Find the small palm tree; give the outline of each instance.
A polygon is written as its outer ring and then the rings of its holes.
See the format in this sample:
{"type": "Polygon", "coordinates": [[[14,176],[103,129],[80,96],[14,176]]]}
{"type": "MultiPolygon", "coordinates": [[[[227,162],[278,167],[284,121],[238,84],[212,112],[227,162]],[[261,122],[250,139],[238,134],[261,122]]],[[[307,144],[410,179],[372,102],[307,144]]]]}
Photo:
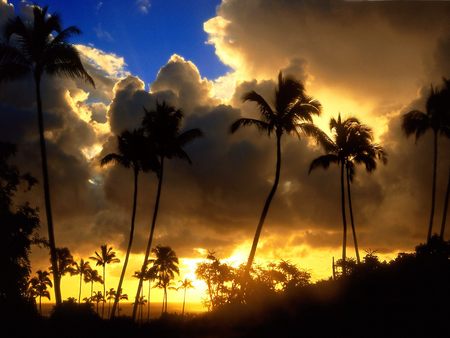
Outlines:
{"type": "Polygon", "coordinates": [[[30,287],[32,291],[33,292],[31,292],[34,297],[39,297],[39,313],[42,315],[41,301],[42,297],[47,297],[50,301],[50,294],[48,290],[47,291],[47,287],[51,287],[53,286],[51,281],[49,277],[50,273],[47,271],[38,270],[36,273],[38,275],[30,280],[30,287]]]}
{"type": "MultiPolygon", "coordinates": [[[[58,248],[56,249],[57,259],[57,269],[58,280],[61,281],[62,277],[67,273],[71,275],[72,276],[76,274],[75,264],[76,264],[70,251],[67,247],[63,247],[65,248],[58,248]]],[[[55,275],[53,271],[53,266],[50,266],[49,269],[52,273],[54,275],[55,275]]]]}
{"type": "Polygon", "coordinates": [[[435,207],[436,191],[437,162],[438,152],[438,135],[440,134],[450,138],[450,119],[448,110],[448,80],[444,79],[447,89],[437,90],[432,87],[426,102],[426,111],[413,110],[403,115],[402,127],[407,137],[415,133],[416,141],[430,129],[433,133],[433,171],[432,178],[431,207],[428,230],[427,237],[427,242],[431,240],[435,207]]]}
{"type": "Polygon", "coordinates": [[[79,263],[77,262],[75,262],[75,274],[79,274],[80,275],[79,288],[78,303],[80,303],[81,297],[81,293],[83,276],[84,278],[88,272],[89,273],[88,271],[91,271],[92,269],[90,266],[89,262],[83,260],[85,259],[81,258],[79,263]]]}
{"type": "Polygon", "coordinates": [[[90,297],[94,296],[93,295],[93,284],[96,283],[104,284],[104,280],[102,278],[99,274],[97,270],[91,269],[92,270],[87,270],[84,275],[84,282],[87,283],[91,283],[90,293],[90,297]]]}
{"type": "MultiPolygon", "coordinates": [[[[163,101],[160,105],[157,101],[155,110],[145,110],[145,115],[142,124],[151,146],[158,159],[160,165],[157,172],[158,181],[158,185],[149,236],[141,270],[142,274],[138,286],[135,299],[138,299],[142,288],[144,274],[152,245],[154,233],[159,207],[163,179],[165,159],[179,158],[186,161],[191,164],[190,158],[183,148],[189,143],[198,138],[203,136],[202,130],[195,128],[181,132],[181,125],[183,118],[183,114],[181,110],[167,104],[163,101]]],[[[132,319],[135,319],[137,311],[137,301],[133,307],[132,319]]]]}
{"type": "Polygon", "coordinates": [[[167,289],[170,283],[174,278],[175,274],[179,275],[179,270],[178,266],[179,262],[177,257],[175,251],[171,248],[167,246],[158,246],[152,250],[156,257],[153,265],[157,274],[158,282],[157,286],[164,290],[162,312],[167,314],[167,289]]]}
{"type": "MultiPolygon", "coordinates": [[[[112,163],[116,163],[126,168],[130,168],[133,170],[134,178],[134,184],[133,205],[132,210],[130,232],[126,254],[117,290],[122,289],[122,284],[124,279],[133,241],[135,224],[138,188],[138,177],[140,172],[151,170],[156,171],[159,166],[156,156],[151,156],[151,152],[149,148],[149,144],[147,140],[144,136],[142,130],[137,129],[131,132],[129,131],[125,131],[120,135],[118,137],[118,153],[111,153],[102,158],[101,163],[102,166],[112,163]]],[[[119,299],[116,298],[113,305],[111,313],[111,319],[115,316],[116,309],[119,299]]]]}
{"type": "MultiPolygon", "coordinates": [[[[108,248],[107,244],[105,244],[100,247],[101,249],[99,254],[96,250],[95,252],[95,256],[91,256],[90,259],[95,261],[96,262],[96,266],[102,266],[103,272],[103,295],[106,295],[106,265],[115,263],[119,263],[120,261],[121,260],[116,257],[116,253],[114,252],[112,247],[108,248]]],[[[104,315],[104,302],[102,305],[102,318],[104,315]]]]}
{"type": "MultiPolygon", "coordinates": [[[[101,301],[104,305],[105,299],[101,291],[94,291],[93,296],[91,298],[92,301],[96,303],[96,311],[98,315],[99,313],[99,304],[101,301]]],[[[103,314],[102,315],[103,317],[103,314]]]]}
{"type": "Polygon", "coordinates": [[[116,298],[114,299],[118,299],[117,308],[117,312],[119,315],[121,310],[120,307],[120,301],[124,300],[128,300],[128,295],[126,294],[122,294],[121,290],[120,288],[120,292],[116,292],[116,298]]]}
{"type": "MultiPolygon", "coordinates": [[[[148,281],[148,295],[147,300],[148,298],[147,307],[147,322],[150,322],[150,304],[151,299],[150,297],[152,285],[152,282],[157,279],[157,272],[155,267],[152,266],[146,269],[146,270],[144,279],[148,281]]],[[[150,260],[149,264],[153,264],[154,260],[150,260]]]]}
{"type": "MultiPolygon", "coordinates": [[[[342,260],[343,274],[345,275],[346,250],[347,232],[347,225],[345,207],[345,199],[344,176],[347,171],[347,177],[348,191],[350,194],[350,181],[353,179],[355,164],[364,163],[368,171],[373,171],[376,167],[376,158],[386,161],[386,155],[383,149],[378,145],[372,142],[373,139],[371,129],[361,124],[356,118],[350,117],[343,121],[339,113],[338,119],[331,118],[330,123],[330,129],[333,134],[333,140],[328,137],[325,133],[318,134],[317,138],[326,152],[326,154],[314,159],[310,165],[309,172],[319,167],[328,168],[332,163],[336,163],[340,168],[341,173],[340,177],[341,189],[341,204],[343,227],[343,239],[342,260]]],[[[354,236],[355,249],[357,257],[359,257],[355,228],[352,221],[352,228],[354,236]]]]}
{"type": "Polygon", "coordinates": [[[183,279],[185,280],[180,281],[180,285],[179,288],[183,289],[183,299],[182,312],[182,316],[184,316],[185,310],[186,293],[187,289],[192,288],[194,288],[192,281],[187,278],[183,279]]]}
{"type": "Polygon", "coordinates": [[[78,52],[68,41],[70,37],[80,34],[80,30],[74,26],[63,29],[60,18],[57,14],[48,15],[48,7],[43,8],[33,5],[33,21],[24,21],[20,16],[9,20],[4,28],[3,41],[0,45],[0,82],[23,78],[31,73],[35,83],[39,132],[45,204],[51,260],[54,282],[55,299],[58,306],[62,302],[59,277],[57,267],[57,257],[52,214],[48,170],[47,163],[47,154],[44,133],[44,125],[41,95],[41,81],[43,74],[56,75],[62,75],[72,78],[82,78],[94,86],[94,82],[82,65],[78,52]]]}
{"type": "Polygon", "coordinates": [[[283,77],[281,71],[278,76],[278,83],[275,93],[275,99],[273,107],[260,95],[254,91],[248,92],[243,96],[243,100],[255,102],[258,106],[261,115],[261,119],[246,118],[240,118],[232,124],[230,130],[232,134],[240,128],[246,126],[255,126],[261,131],[267,133],[269,137],[275,132],[276,140],[276,161],[275,178],[272,187],[266,199],[258,224],[244,274],[244,278],[248,280],[250,271],[255,255],[260,235],[272,200],[276,192],[280,178],[281,160],[281,139],[283,134],[296,134],[299,138],[302,132],[307,135],[315,135],[321,131],[314,126],[312,116],[321,114],[321,106],[319,102],[313,99],[306,94],[303,84],[296,80],[288,77],[283,77]]]}
{"type": "Polygon", "coordinates": [[[111,300],[115,299],[117,293],[116,292],[114,288],[110,288],[110,290],[108,291],[106,291],[106,297],[108,301],[108,317],[110,316],[111,304],[111,300]]]}

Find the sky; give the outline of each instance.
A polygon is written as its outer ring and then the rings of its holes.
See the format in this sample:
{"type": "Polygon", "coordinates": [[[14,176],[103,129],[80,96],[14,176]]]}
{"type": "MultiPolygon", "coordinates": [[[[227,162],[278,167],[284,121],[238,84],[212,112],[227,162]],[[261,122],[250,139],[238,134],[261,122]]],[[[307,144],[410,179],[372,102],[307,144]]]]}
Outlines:
{"type": "MultiPolygon", "coordinates": [[[[248,128],[230,136],[228,128],[239,117],[257,117],[257,107],[240,99],[244,93],[254,90],[271,100],[279,70],[304,82],[308,93],[323,103],[323,113],[315,122],[326,131],[330,117],[355,116],[373,128],[376,139],[388,153],[388,164],[369,174],[359,167],[352,188],[352,197],[361,252],[374,250],[385,260],[402,251],[412,251],[415,245],[425,240],[431,193],[431,136],[427,135],[417,142],[404,136],[400,128],[402,115],[412,109],[423,109],[431,84],[439,87],[443,76],[450,77],[450,3],[442,1],[374,1],[249,0],[197,1],[48,1],[50,12],[59,11],[65,25],[76,24],[84,33],[74,41],[85,66],[96,82],[95,89],[85,83],[62,78],[46,78],[42,86],[57,246],[68,246],[76,258],[91,256],[103,243],[109,243],[123,257],[128,235],[132,190],[132,172],[118,167],[99,168],[99,158],[115,150],[117,134],[138,126],[143,116],[143,106],[151,109],[158,100],[164,100],[184,110],[184,128],[201,128],[206,136],[185,148],[193,160],[192,166],[176,160],[168,162],[154,244],[170,245],[181,259],[181,276],[195,279],[195,264],[203,259],[207,250],[214,250],[218,257],[234,264],[242,263],[247,257],[264,200],[272,185],[275,166],[275,141],[248,128]]],[[[280,185],[269,212],[257,251],[257,263],[287,259],[310,272],[314,280],[331,276],[331,257],[339,257],[341,249],[341,224],[338,169],[319,170],[308,175],[309,163],[322,152],[312,139],[286,136],[282,143],[283,158],[280,185]]],[[[18,144],[17,166],[41,178],[32,80],[0,84],[0,136],[18,144]]],[[[139,186],[136,235],[127,274],[131,276],[141,264],[156,188],[155,175],[142,175],[139,186]]],[[[435,231],[440,223],[447,171],[450,164],[449,142],[440,137],[435,231]]],[[[26,17],[31,13],[26,5],[2,0],[0,4],[0,28],[8,18],[21,13],[26,17]]],[[[18,199],[28,200],[44,211],[40,185],[30,192],[19,194],[18,199]]],[[[48,267],[48,254],[36,248],[33,252],[33,268],[48,267]]],[[[120,273],[120,263],[108,268],[108,287],[115,287],[120,273]]],[[[63,277],[63,298],[76,286],[76,278],[63,277]]],[[[204,285],[197,280],[191,299],[199,302],[204,285]]],[[[131,278],[124,285],[129,294],[134,294],[136,281],[131,278]]],[[[46,235],[45,215],[41,212],[41,234],[46,235]]],[[[349,236],[348,254],[353,255],[352,243],[349,236]]]]}

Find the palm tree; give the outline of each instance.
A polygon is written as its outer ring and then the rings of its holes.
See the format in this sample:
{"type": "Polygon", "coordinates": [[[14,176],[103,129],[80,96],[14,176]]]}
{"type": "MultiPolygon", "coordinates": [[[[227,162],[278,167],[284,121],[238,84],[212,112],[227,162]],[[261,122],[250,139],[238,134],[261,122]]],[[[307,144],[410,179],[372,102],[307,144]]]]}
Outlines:
{"type": "Polygon", "coordinates": [[[78,303],[80,303],[81,297],[81,292],[83,276],[85,277],[88,272],[92,270],[90,266],[89,262],[83,260],[85,259],[81,258],[79,263],[75,262],[75,274],[79,274],[80,275],[79,288],[79,292],[78,303]]]}
{"type": "MultiPolygon", "coordinates": [[[[136,129],[131,132],[129,131],[125,131],[118,136],[118,149],[119,153],[112,153],[108,154],[102,158],[101,163],[102,166],[112,163],[116,163],[126,168],[130,168],[133,170],[134,178],[134,186],[133,203],[129,239],[125,258],[117,290],[121,290],[131,250],[134,233],[136,209],[137,204],[138,180],[139,172],[151,170],[156,171],[159,166],[156,156],[149,156],[153,153],[148,149],[149,144],[141,129],[136,129]]],[[[116,298],[112,307],[111,318],[115,316],[116,309],[119,299],[116,298]]]]}
{"type": "Polygon", "coordinates": [[[47,291],[47,287],[51,287],[53,286],[51,281],[49,277],[50,273],[47,271],[38,270],[36,273],[38,275],[30,280],[30,287],[32,291],[33,296],[35,297],[39,297],[39,313],[42,315],[41,301],[42,297],[47,297],[50,301],[50,294],[48,290],[47,291]]]}
{"type": "Polygon", "coordinates": [[[433,224],[435,205],[437,167],[438,147],[438,135],[440,134],[450,138],[450,121],[448,109],[448,81],[444,79],[447,89],[437,90],[431,86],[430,93],[426,102],[426,111],[413,110],[403,115],[402,127],[407,137],[415,133],[416,141],[429,130],[433,131],[433,173],[432,178],[431,209],[427,237],[427,243],[431,239],[433,224]]]}
{"type": "Polygon", "coordinates": [[[185,308],[186,292],[188,288],[194,288],[194,287],[191,280],[190,280],[186,278],[182,281],[180,281],[180,286],[178,287],[184,290],[183,297],[182,315],[183,316],[184,316],[185,308]]]}
{"type": "Polygon", "coordinates": [[[116,295],[116,292],[114,288],[110,288],[110,290],[108,291],[106,291],[106,297],[108,301],[108,317],[110,316],[111,302],[111,300],[115,299],[116,295]]]}
{"type": "Polygon", "coordinates": [[[178,266],[179,262],[174,250],[168,246],[161,246],[159,245],[151,251],[157,256],[153,264],[158,280],[158,286],[164,290],[163,303],[162,312],[167,314],[167,289],[170,283],[175,277],[175,272],[178,276],[179,272],[178,266]]]}
{"type": "Polygon", "coordinates": [[[450,192],[450,170],[449,168],[448,181],[447,188],[445,198],[443,212],[441,228],[440,233],[440,239],[443,240],[444,240],[445,227],[446,223],[446,217],[448,208],[450,192]]]}
{"type": "MultiPolygon", "coordinates": [[[[92,301],[96,303],[96,311],[98,315],[99,313],[98,305],[101,301],[104,305],[105,299],[101,291],[94,291],[93,296],[91,298],[92,301]]],[[[103,318],[103,313],[102,316],[103,318]]]]}
{"type": "MultiPolygon", "coordinates": [[[[165,159],[179,158],[186,161],[190,164],[192,163],[188,155],[182,148],[197,138],[203,136],[202,130],[196,128],[187,130],[183,132],[180,130],[183,118],[183,114],[181,110],[167,104],[163,101],[160,105],[157,101],[155,110],[146,110],[144,107],[145,115],[142,124],[153,150],[156,155],[160,164],[157,173],[158,181],[158,185],[149,236],[141,270],[142,274],[138,286],[135,299],[137,300],[142,289],[144,273],[150,253],[159,207],[163,179],[165,159]]],[[[137,301],[133,307],[132,319],[135,319],[137,311],[137,301]]]]}
{"type": "Polygon", "coordinates": [[[122,294],[122,291],[121,288],[119,292],[116,292],[116,298],[114,299],[118,299],[117,310],[117,311],[119,315],[121,310],[120,307],[120,301],[124,300],[128,300],[128,295],[126,294],[122,294]]]}
{"type": "Polygon", "coordinates": [[[90,297],[94,296],[93,295],[93,286],[94,282],[102,284],[104,284],[104,280],[102,278],[99,274],[97,270],[91,269],[92,270],[87,270],[84,275],[84,282],[87,283],[91,283],[90,293],[90,297]]]}
{"type": "MultiPolygon", "coordinates": [[[[68,273],[72,276],[76,274],[77,274],[75,267],[74,269],[75,264],[76,264],[70,251],[67,247],[62,247],[64,248],[56,248],[57,262],[58,280],[61,281],[62,277],[63,276],[68,273]]],[[[53,271],[53,266],[49,266],[49,270],[55,275],[53,271]]]]}
{"type": "MultiPolygon", "coordinates": [[[[96,250],[95,252],[95,256],[91,256],[90,259],[95,261],[96,262],[96,266],[102,266],[103,272],[103,295],[106,295],[106,265],[108,264],[119,263],[120,261],[121,260],[116,257],[116,253],[114,252],[112,247],[108,248],[107,244],[105,244],[100,247],[101,249],[99,254],[96,250]]],[[[102,318],[104,315],[104,304],[103,302],[102,309],[102,318]]]]}
{"type": "MultiPolygon", "coordinates": [[[[148,298],[147,307],[147,322],[150,322],[150,303],[151,299],[150,296],[151,292],[152,282],[157,279],[157,273],[156,268],[152,266],[152,267],[147,268],[145,274],[144,279],[148,281],[148,295],[147,300],[148,298]]],[[[149,264],[150,263],[153,264],[154,260],[150,260],[149,264]]]]}
{"type": "MultiPolygon", "coordinates": [[[[338,119],[331,118],[330,123],[330,129],[333,134],[333,141],[324,133],[316,135],[318,140],[327,154],[318,157],[312,161],[309,169],[309,173],[318,167],[328,168],[330,164],[335,163],[340,166],[341,204],[343,227],[343,239],[342,260],[343,274],[346,275],[346,255],[347,225],[345,205],[344,173],[347,172],[347,185],[349,195],[350,193],[350,182],[352,181],[356,164],[362,163],[366,165],[366,170],[371,171],[376,168],[376,158],[386,161],[386,155],[383,149],[378,145],[372,142],[373,138],[371,129],[366,126],[361,124],[356,118],[350,117],[343,121],[339,113],[338,119]]],[[[356,256],[359,257],[355,228],[352,220],[352,227],[355,246],[356,256]]],[[[351,219],[353,217],[351,211],[351,219]]]]}
{"type": "Polygon", "coordinates": [[[381,146],[373,142],[373,134],[370,128],[355,121],[351,127],[356,130],[350,134],[348,141],[350,148],[351,155],[347,157],[345,162],[346,178],[349,210],[353,239],[355,248],[356,260],[359,265],[360,261],[360,258],[354,220],[351,195],[351,185],[355,172],[356,164],[364,164],[367,172],[371,172],[375,170],[377,166],[377,159],[381,160],[385,165],[387,162],[387,154],[381,146]]]}
{"type": "Polygon", "coordinates": [[[244,279],[247,280],[252,266],[260,235],[272,200],[276,192],[280,178],[281,160],[281,139],[283,134],[296,134],[299,138],[302,132],[307,135],[314,135],[321,131],[314,126],[312,116],[321,114],[321,106],[319,102],[313,99],[306,94],[303,84],[296,80],[289,77],[283,77],[281,71],[278,76],[278,83],[275,93],[275,99],[273,107],[260,95],[254,91],[246,93],[243,97],[243,101],[251,101],[257,104],[261,115],[261,119],[246,118],[240,118],[233,123],[230,128],[231,133],[236,132],[240,127],[249,126],[256,126],[260,131],[265,132],[270,136],[275,132],[276,140],[276,166],[274,183],[266,199],[255,234],[251,250],[248,259],[244,274],[244,279]]]}
{"type": "Polygon", "coordinates": [[[51,206],[46,146],[44,135],[44,126],[41,95],[41,81],[43,74],[54,75],[62,75],[72,78],[80,78],[90,83],[94,86],[94,82],[82,65],[78,52],[68,41],[70,37],[80,34],[80,30],[75,25],[62,29],[60,17],[56,14],[48,15],[48,7],[41,8],[34,4],[33,9],[34,21],[25,21],[19,17],[9,20],[4,28],[3,41],[0,45],[0,82],[23,78],[32,73],[35,84],[39,133],[45,205],[47,220],[51,262],[53,270],[54,286],[56,304],[60,305],[62,301],[57,266],[57,257],[51,206]]]}

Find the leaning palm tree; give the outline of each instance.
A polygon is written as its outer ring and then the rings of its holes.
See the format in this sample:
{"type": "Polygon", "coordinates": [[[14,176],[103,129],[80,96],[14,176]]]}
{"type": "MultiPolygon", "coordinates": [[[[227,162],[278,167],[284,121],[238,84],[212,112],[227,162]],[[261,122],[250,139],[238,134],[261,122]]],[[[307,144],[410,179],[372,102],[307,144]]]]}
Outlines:
{"type": "Polygon", "coordinates": [[[49,277],[50,273],[47,271],[38,270],[36,273],[37,275],[30,280],[30,287],[32,291],[33,296],[35,297],[39,297],[39,312],[42,316],[42,312],[41,301],[42,297],[47,297],[50,301],[50,294],[48,290],[47,291],[47,287],[51,287],[53,286],[51,281],[49,277]]]}
{"type": "MultiPolygon", "coordinates": [[[[427,242],[431,240],[435,207],[436,191],[437,164],[438,152],[438,138],[439,134],[450,137],[450,131],[449,114],[448,109],[445,109],[445,100],[448,100],[448,94],[445,94],[445,89],[441,89],[441,90],[431,87],[430,93],[427,99],[425,112],[417,110],[413,110],[403,115],[402,127],[407,137],[415,133],[416,141],[430,129],[433,133],[433,166],[431,200],[431,208],[427,236],[427,242]]],[[[443,79],[448,87],[448,80],[443,79]]]]}
{"type": "MultiPolygon", "coordinates": [[[[138,176],[141,171],[145,172],[150,170],[157,171],[159,166],[158,160],[149,147],[149,142],[144,136],[142,129],[136,129],[131,132],[127,131],[122,132],[118,137],[118,153],[112,153],[108,154],[101,159],[101,165],[103,166],[112,163],[116,163],[126,168],[130,168],[133,170],[134,178],[134,186],[133,201],[130,231],[127,249],[117,290],[121,290],[126,271],[133,240],[135,224],[138,188],[138,176]]],[[[114,318],[119,298],[115,298],[111,313],[111,318],[114,318]]]]}
{"type": "Polygon", "coordinates": [[[76,261],[74,266],[75,272],[75,274],[79,274],[80,275],[79,288],[78,303],[80,303],[81,297],[82,281],[84,276],[92,270],[90,266],[89,262],[83,260],[85,259],[81,258],[79,263],[77,262],[76,261]]]}
{"type": "Polygon", "coordinates": [[[174,278],[175,274],[179,275],[179,268],[178,266],[179,262],[175,252],[173,249],[167,246],[158,246],[151,251],[157,256],[153,264],[157,275],[158,281],[158,287],[162,288],[164,292],[163,299],[163,303],[162,312],[167,314],[167,289],[169,285],[174,278]]]}
{"type": "MultiPolygon", "coordinates": [[[[167,104],[163,101],[160,105],[157,101],[155,110],[145,110],[145,115],[142,124],[145,132],[151,145],[150,147],[158,157],[159,165],[159,170],[157,171],[158,185],[150,230],[143,263],[135,300],[138,300],[143,283],[143,278],[152,245],[159,207],[164,171],[164,163],[166,159],[178,158],[186,161],[191,165],[191,160],[183,148],[189,143],[203,135],[202,131],[197,128],[181,131],[181,125],[183,118],[183,114],[181,110],[167,104]]],[[[134,303],[132,315],[133,321],[136,317],[137,309],[137,302],[134,303]]]]}
{"type": "Polygon", "coordinates": [[[74,26],[63,29],[60,18],[57,14],[49,15],[47,7],[41,8],[34,4],[33,9],[34,20],[30,21],[15,17],[7,22],[3,31],[3,41],[0,45],[0,82],[23,78],[29,74],[33,76],[35,84],[39,133],[41,156],[45,206],[47,220],[51,262],[53,270],[54,287],[56,304],[61,304],[60,282],[57,267],[57,257],[52,214],[47,159],[47,154],[44,133],[44,125],[41,95],[41,79],[44,74],[53,75],[63,75],[72,78],[82,78],[94,86],[94,82],[82,65],[78,52],[75,47],[68,42],[69,37],[80,34],[80,30],[74,26]]]}
{"type": "Polygon", "coordinates": [[[233,123],[230,128],[231,133],[236,132],[240,127],[247,126],[256,126],[260,131],[265,132],[270,136],[275,132],[276,140],[276,163],[275,178],[272,187],[267,197],[257,226],[256,231],[244,274],[244,279],[248,280],[250,271],[255,255],[260,235],[272,200],[276,192],[280,178],[281,162],[281,139],[283,134],[296,134],[299,138],[302,133],[309,135],[314,135],[321,131],[314,126],[312,116],[321,114],[321,106],[319,102],[308,96],[302,83],[289,77],[283,77],[281,71],[278,76],[278,83],[275,93],[275,99],[273,107],[260,95],[254,91],[248,92],[243,96],[243,100],[255,102],[258,106],[261,115],[261,119],[246,118],[240,118],[233,123]]]}
{"type": "Polygon", "coordinates": [[[179,288],[182,289],[183,289],[183,299],[182,312],[182,316],[184,316],[185,309],[186,293],[187,289],[190,288],[194,288],[192,281],[187,278],[183,279],[185,280],[180,281],[180,285],[179,288]]]}
{"type": "MultiPolygon", "coordinates": [[[[343,238],[342,261],[343,274],[346,275],[346,259],[347,225],[345,206],[345,196],[344,179],[346,171],[348,176],[347,181],[349,194],[350,192],[350,183],[353,178],[355,165],[361,163],[365,164],[368,171],[373,171],[376,167],[376,158],[386,161],[386,156],[383,149],[378,145],[372,142],[373,138],[371,129],[361,124],[356,118],[350,117],[343,121],[339,113],[337,120],[333,118],[330,121],[330,129],[333,134],[333,140],[323,133],[318,135],[317,139],[325,150],[326,154],[314,159],[310,165],[309,172],[319,167],[327,168],[333,163],[337,164],[340,168],[341,202],[343,229],[343,238]]],[[[356,255],[359,258],[355,228],[352,221],[352,226],[356,255]]]]}
{"type": "MultiPolygon", "coordinates": [[[[90,259],[95,261],[96,262],[96,266],[102,266],[103,272],[103,295],[106,295],[106,265],[115,263],[119,263],[120,261],[121,260],[116,257],[116,253],[114,252],[112,247],[108,248],[107,244],[105,244],[100,247],[101,249],[99,254],[96,250],[95,252],[95,256],[91,256],[90,259]]],[[[103,301],[102,310],[102,318],[104,315],[104,303],[103,301]]]]}

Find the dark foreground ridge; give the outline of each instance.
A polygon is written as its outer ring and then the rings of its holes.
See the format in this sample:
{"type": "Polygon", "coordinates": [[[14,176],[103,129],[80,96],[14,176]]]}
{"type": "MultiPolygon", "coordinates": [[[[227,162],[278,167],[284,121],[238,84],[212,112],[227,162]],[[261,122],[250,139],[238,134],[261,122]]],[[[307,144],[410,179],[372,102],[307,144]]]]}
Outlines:
{"type": "Polygon", "coordinates": [[[254,289],[245,303],[227,304],[209,313],[186,316],[167,314],[147,324],[138,324],[125,317],[120,317],[110,321],[100,319],[90,305],[66,302],[54,310],[50,318],[39,317],[33,305],[2,309],[3,332],[8,332],[9,337],[193,337],[360,337],[450,337],[449,317],[450,295],[450,242],[444,242],[434,236],[429,245],[418,245],[415,253],[403,253],[389,263],[379,261],[375,254],[368,254],[360,265],[353,265],[347,277],[338,277],[334,280],[320,281],[311,285],[291,288],[280,294],[274,294],[262,289],[254,289]]]}

